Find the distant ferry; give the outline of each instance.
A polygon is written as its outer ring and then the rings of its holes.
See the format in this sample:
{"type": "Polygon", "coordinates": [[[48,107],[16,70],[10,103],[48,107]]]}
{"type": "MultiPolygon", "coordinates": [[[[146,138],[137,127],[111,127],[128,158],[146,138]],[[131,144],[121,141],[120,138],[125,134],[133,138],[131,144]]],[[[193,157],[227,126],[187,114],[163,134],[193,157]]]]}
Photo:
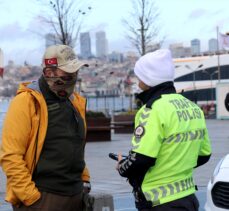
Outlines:
{"type": "Polygon", "coordinates": [[[216,99],[215,89],[217,82],[225,82],[229,83],[229,54],[222,54],[219,56],[215,55],[209,56],[194,57],[174,59],[175,69],[175,86],[178,92],[182,92],[185,96],[193,101],[197,102],[200,104],[208,104],[209,102],[214,103],[216,99]],[[219,72],[218,65],[220,63],[220,70],[219,72]]]}

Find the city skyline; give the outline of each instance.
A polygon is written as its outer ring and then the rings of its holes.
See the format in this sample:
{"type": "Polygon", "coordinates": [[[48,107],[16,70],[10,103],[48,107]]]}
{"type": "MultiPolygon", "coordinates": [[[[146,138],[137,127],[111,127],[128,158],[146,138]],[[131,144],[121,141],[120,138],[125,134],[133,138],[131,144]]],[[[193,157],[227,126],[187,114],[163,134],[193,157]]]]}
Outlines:
{"type": "MultiPolygon", "coordinates": [[[[96,33],[97,38],[94,44],[95,50],[94,52],[90,51],[93,46],[91,46],[91,39],[90,32],[83,32],[79,34],[80,43],[79,45],[80,51],[77,51],[77,56],[84,60],[95,58],[102,59],[105,61],[118,61],[122,60],[125,52],[127,56],[134,53],[135,56],[141,56],[133,49],[127,52],[117,51],[113,50],[108,53],[108,48],[109,42],[106,38],[106,31],[100,31],[96,33]]],[[[167,48],[171,50],[172,56],[174,58],[181,58],[188,57],[205,55],[215,53],[218,51],[218,44],[217,39],[213,38],[209,39],[207,49],[203,51],[202,49],[201,42],[199,39],[196,38],[192,40],[191,39],[189,44],[185,45],[181,42],[171,43],[167,48]]],[[[45,44],[45,48],[46,48],[52,45],[61,44],[59,40],[57,39],[55,34],[49,33],[44,36],[45,44]]],[[[2,66],[8,65],[6,64],[10,62],[17,64],[19,64],[10,58],[7,62],[1,61],[2,66]]],[[[5,56],[3,50],[2,53],[1,59],[5,61],[5,56]]],[[[160,49],[160,44],[156,42],[154,47],[159,46],[160,49]]],[[[223,50],[223,48],[219,44],[219,50],[223,50]]],[[[24,60],[24,64],[28,64],[27,60],[24,60]]],[[[150,51],[151,44],[148,52],[150,51]]],[[[37,65],[36,63],[31,65],[37,65]]],[[[155,50],[157,50],[153,48],[155,50]]]]}
{"type": "MultiPolygon", "coordinates": [[[[156,0],[155,3],[159,10],[160,16],[159,22],[162,26],[162,35],[167,36],[162,47],[167,48],[170,44],[175,43],[182,42],[184,46],[190,46],[190,41],[194,39],[200,39],[202,51],[208,50],[208,41],[213,38],[216,38],[216,26],[219,26],[219,31],[223,33],[229,30],[229,16],[227,12],[227,1],[223,0],[219,2],[203,0],[204,1],[192,0],[183,1],[181,0],[176,0],[169,2],[165,0],[160,1],[156,0]]],[[[32,0],[14,0],[12,1],[0,1],[2,9],[0,24],[0,34],[1,39],[0,46],[5,53],[5,62],[11,59],[18,63],[22,63],[26,60],[30,63],[40,64],[41,59],[45,44],[44,34],[48,33],[46,25],[43,29],[39,17],[41,10],[32,0]],[[36,33],[43,33],[43,37],[36,33]]],[[[133,49],[125,38],[125,30],[121,22],[122,18],[127,18],[131,8],[131,1],[127,0],[123,1],[119,0],[110,2],[103,0],[91,0],[87,2],[92,8],[91,12],[85,19],[81,32],[89,31],[92,38],[96,32],[101,30],[105,31],[109,42],[109,53],[113,51],[125,52],[133,49]]],[[[94,46],[95,40],[92,39],[92,46],[94,46]]],[[[79,54],[79,46],[75,49],[79,54]]],[[[92,47],[93,54],[95,51],[95,47],[92,47]]]]}

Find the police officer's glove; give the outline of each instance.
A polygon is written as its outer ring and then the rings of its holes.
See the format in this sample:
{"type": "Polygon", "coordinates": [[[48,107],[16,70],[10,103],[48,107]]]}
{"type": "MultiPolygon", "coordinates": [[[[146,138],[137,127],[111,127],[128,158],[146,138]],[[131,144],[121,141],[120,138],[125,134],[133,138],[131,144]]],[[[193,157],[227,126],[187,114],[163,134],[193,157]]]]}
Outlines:
{"type": "Polygon", "coordinates": [[[125,177],[127,177],[125,173],[125,168],[123,168],[122,164],[126,161],[126,157],[125,159],[122,159],[122,160],[118,162],[118,168],[117,169],[120,175],[120,176],[125,177]]]}
{"type": "Polygon", "coordinates": [[[89,193],[91,190],[91,185],[89,181],[84,181],[83,184],[83,192],[85,193],[89,193]]]}

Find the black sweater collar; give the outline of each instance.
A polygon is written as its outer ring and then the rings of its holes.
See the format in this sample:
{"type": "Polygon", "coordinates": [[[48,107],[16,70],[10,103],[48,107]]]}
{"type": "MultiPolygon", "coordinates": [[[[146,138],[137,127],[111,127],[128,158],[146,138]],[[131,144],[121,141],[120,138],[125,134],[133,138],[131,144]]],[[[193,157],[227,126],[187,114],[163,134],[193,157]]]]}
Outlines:
{"type": "Polygon", "coordinates": [[[137,98],[141,100],[143,104],[145,104],[150,100],[153,98],[155,99],[160,97],[163,94],[167,94],[176,93],[176,90],[173,84],[173,82],[169,81],[150,88],[151,89],[149,89],[138,94],[137,98]]]}

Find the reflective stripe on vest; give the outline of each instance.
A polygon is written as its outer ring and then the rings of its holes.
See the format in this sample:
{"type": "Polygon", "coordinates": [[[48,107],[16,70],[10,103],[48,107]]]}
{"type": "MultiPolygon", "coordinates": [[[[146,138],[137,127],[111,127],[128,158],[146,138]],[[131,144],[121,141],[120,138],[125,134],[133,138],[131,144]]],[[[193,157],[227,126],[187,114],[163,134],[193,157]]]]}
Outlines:
{"type": "Polygon", "coordinates": [[[190,178],[169,184],[155,188],[151,189],[150,191],[144,192],[145,197],[148,201],[151,200],[154,206],[160,204],[160,199],[163,198],[185,191],[195,187],[195,185],[191,176],[190,178]]]}
{"type": "Polygon", "coordinates": [[[203,140],[205,135],[205,129],[202,129],[198,130],[192,131],[176,134],[172,135],[167,138],[163,140],[163,143],[169,144],[172,143],[176,143],[188,141],[203,140]]]}

